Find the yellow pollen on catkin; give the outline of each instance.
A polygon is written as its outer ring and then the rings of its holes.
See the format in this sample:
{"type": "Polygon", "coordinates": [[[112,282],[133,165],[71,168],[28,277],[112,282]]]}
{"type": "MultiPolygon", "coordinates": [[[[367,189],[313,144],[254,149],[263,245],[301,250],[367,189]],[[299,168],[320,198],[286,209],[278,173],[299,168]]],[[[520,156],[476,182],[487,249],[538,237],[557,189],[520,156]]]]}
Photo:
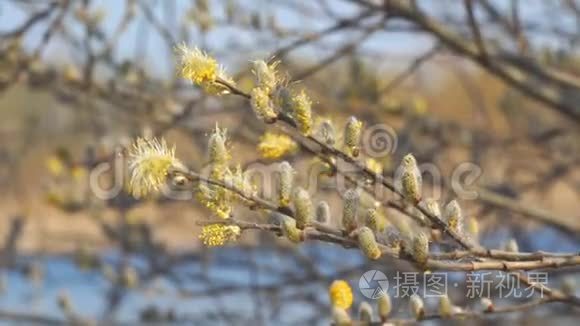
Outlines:
{"type": "Polygon", "coordinates": [[[250,94],[251,98],[250,99],[251,106],[254,112],[259,119],[267,123],[272,122],[277,118],[277,114],[274,110],[271,100],[269,96],[269,90],[263,87],[256,87],[252,89],[250,94]]]}
{"type": "Polygon", "coordinates": [[[228,242],[236,241],[240,235],[241,231],[240,227],[236,225],[211,224],[203,227],[201,233],[199,237],[206,246],[221,246],[228,242]]]}
{"type": "Polygon", "coordinates": [[[297,143],[293,139],[288,136],[284,134],[278,134],[267,132],[260,138],[260,142],[258,145],[258,150],[262,158],[269,159],[278,159],[284,156],[293,154],[297,151],[298,147],[297,143]]]}
{"type": "Polygon", "coordinates": [[[131,193],[134,197],[139,198],[160,190],[165,183],[168,173],[171,168],[184,170],[185,166],[175,157],[175,148],[169,148],[164,140],[138,138],[129,151],[129,167],[130,177],[129,188],[131,193]]]}
{"type": "Polygon", "coordinates": [[[271,91],[277,86],[278,80],[276,68],[280,62],[278,61],[268,64],[262,60],[257,60],[253,62],[253,67],[252,72],[256,78],[256,82],[258,86],[271,91]]]}
{"type": "Polygon", "coordinates": [[[463,217],[461,208],[456,200],[453,200],[447,204],[445,208],[445,219],[449,227],[453,231],[458,234],[462,234],[463,226],[463,217]]]}
{"type": "Polygon", "coordinates": [[[291,199],[292,191],[294,183],[294,178],[295,172],[291,165],[285,161],[279,164],[279,176],[277,184],[278,196],[278,205],[281,207],[288,207],[290,203],[291,199]]]}
{"type": "Polygon", "coordinates": [[[359,230],[355,231],[357,234],[358,243],[361,250],[369,259],[376,260],[380,258],[382,254],[380,249],[377,243],[373,232],[370,228],[366,227],[361,227],[359,230]]]}
{"type": "Polygon", "coordinates": [[[415,260],[421,265],[425,265],[428,259],[429,251],[429,241],[427,236],[424,232],[420,232],[415,235],[413,240],[412,249],[412,254],[415,260]]]}
{"type": "Polygon", "coordinates": [[[176,50],[181,56],[181,75],[182,77],[191,81],[195,84],[201,86],[205,83],[210,83],[215,81],[218,75],[219,69],[217,61],[198,48],[196,47],[192,49],[189,48],[183,43],[177,46],[176,50]]]}
{"type": "Polygon", "coordinates": [[[300,132],[304,135],[308,135],[312,132],[313,123],[311,107],[312,103],[306,93],[302,90],[301,92],[295,95],[292,100],[292,111],[294,119],[300,132]]]}
{"type": "Polygon", "coordinates": [[[331,305],[345,310],[350,308],[353,302],[353,295],[352,290],[350,286],[346,281],[342,280],[336,280],[329,286],[329,293],[331,305]]]}

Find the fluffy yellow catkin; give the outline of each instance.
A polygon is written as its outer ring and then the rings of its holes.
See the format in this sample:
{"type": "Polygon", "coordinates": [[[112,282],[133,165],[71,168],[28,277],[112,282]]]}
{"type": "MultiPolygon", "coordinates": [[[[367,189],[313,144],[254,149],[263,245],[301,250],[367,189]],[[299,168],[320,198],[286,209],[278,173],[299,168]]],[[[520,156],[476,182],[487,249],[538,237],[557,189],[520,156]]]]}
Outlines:
{"type": "Polygon", "coordinates": [[[422,319],[424,317],[425,313],[423,300],[416,294],[414,294],[410,297],[409,304],[410,310],[412,315],[418,320],[422,319]]]}
{"type": "Polygon", "coordinates": [[[277,118],[277,114],[274,109],[271,102],[269,95],[268,90],[262,87],[256,87],[252,89],[250,94],[251,98],[250,102],[253,110],[256,116],[261,120],[268,123],[273,122],[277,118]]]}
{"type": "Polygon", "coordinates": [[[230,154],[226,144],[227,140],[227,129],[221,129],[216,125],[215,129],[210,136],[208,142],[208,152],[209,160],[211,164],[220,165],[226,165],[230,158],[230,154]]]}
{"type": "Polygon", "coordinates": [[[359,317],[359,321],[360,321],[362,325],[370,325],[371,322],[372,324],[373,314],[373,308],[368,302],[364,301],[359,305],[358,313],[359,317]]]}
{"type": "Polygon", "coordinates": [[[332,317],[334,324],[334,325],[341,326],[350,326],[352,325],[352,321],[348,313],[345,309],[335,306],[333,306],[332,311],[332,317]]]}
{"type": "Polygon", "coordinates": [[[330,120],[323,120],[318,127],[316,134],[318,140],[324,143],[329,146],[333,146],[335,143],[336,139],[334,126],[330,120]]]}
{"type": "Polygon", "coordinates": [[[186,170],[185,166],[175,157],[175,148],[169,148],[164,140],[138,138],[129,151],[129,169],[130,177],[129,188],[131,193],[134,197],[139,198],[160,190],[165,183],[168,174],[170,169],[186,170]]]}
{"type": "Polygon", "coordinates": [[[461,208],[456,200],[453,200],[447,204],[445,208],[445,219],[450,229],[459,234],[462,234],[463,226],[463,217],[461,208]]]}
{"type": "Polygon", "coordinates": [[[346,148],[349,154],[354,157],[358,157],[360,151],[359,146],[361,138],[362,130],[362,122],[352,115],[347,122],[345,129],[344,136],[344,140],[346,148]]]}
{"type": "Polygon", "coordinates": [[[418,203],[421,199],[422,179],[420,171],[418,167],[415,159],[413,155],[409,153],[403,159],[401,165],[400,185],[400,189],[405,199],[410,202],[414,204],[418,203]]]}
{"type": "Polygon", "coordinates": [[[439,314],[444,318],[450,318],[453,314],[453,304],[452,304],[450,299],[449,299],[448,295],[445,294],[439,298],[438,309],[439,314]]]}
{"type": "Polygon", "coordinates": [[[303,231],[299,230],[296,226],[296,221],[293,219],[287,216],[283,216],[281,223],[282,232],[286,238],[287,237],[291,242],[298,243],[304,240],[303,233],[303,231]]]}
{"type": "Polygon", "coordinates": [[[426,234],[422,232],[418,232],[415,236],[413,240],[412,254],[415,260],[421,265],[425,265],[428,259],[429,249],[429,242],[428,238],[426,234]]]}
{"type": "Polygon", "coordinates": [[[215,246],[221,246],[229,242],[237,240],[241,233],[241,230],[239,226],[235,225],[211,224],[203,227],[201,233],[199,237],[202,241],[204,245],[212,247],[215,246]]]}
{"type": "Polygon", "coordinates": [[[350,286],[347,281],[341,280],[336,280],[332,282],[329,288],[329,294],[331,305],[345,310],[350,308],[353,302],[353,295],[352,290],[350,286]]]}
{"type": "Polygon", "coordinates": [[[378,298],[378,311],[381,322],[386,322],[386,321],[392,310],[392,305],[391,300],[389,294],[385,292],[385,293],[378,298]]]}
{"type": "Polygon", "coordinates": [[[277,188],[278,192],[278,205],[281,207],[288,207],[290,203],[294,181],[295,172],[290,163],[285,161],[279,164],[279,175],[277,188]]]}
{"type": "Polygon", "coordinates": [[[298,129],[302,134],[307,136],[311,133],[313,125],[312,113],[311,108],[312,102],[303,90],[294,96],[292,100],[292,111],[294,119],[297,125],[298,129]]]}
{"type": "Polygon", "coordinates": [[[183,43],[178,45],[176,49],[181,56],[181,76],[192,81],[195,85],[202,85],[203,83],[214,82],[218,75],[219,67],[217,61],[196,47],[192,49],[190,49],[183,43]]]}
{"type": "Polygon", "coordinates": [[[362,227],[355,231],[359,245],[361,250],[369,259],[376,260],[380,258],[382,253],[376,241],[373,231],[367,227],[362,227]]]}
{"type": "Polygon", "coordinates": [[[273,90],[276,86],[278,82],[276,67],[277,67],[280,61],[273,62],[272,64],[268,64],[262,60],[257,60],[253,62],[253,67],[252,72],[256,78],[256,82],[259,87],[263,88],[269,92],[273,90]]]}
{"type": "Polygon", "coordinates": [[[320,201],[317,206],[316,208],[316,212],[315,217],[317,222],[324,224],[325,224],[329,223],[330,219],[330,209],[329,204],[325,201],[320,201]]]}
{"type": "Polygon", "coordinates": [[[313,209],[312,204],[309,193],[304,188],[298,187],[294,192],[294,197],[293,195],[295,212],[296,225],[298,229],[304,229],[307,225],[311,223],[313,214],[313,209]]]}
{"type": "Polygon", "coordinates": [[[267,132],[260,138],[260,142],[258,145],[258,150],[263,158],[268,159],[278,159],[286,155],[294,154],[297,151],[298,147],[297,143],[290,137],[284,134],[278,134],[267,132]]]}

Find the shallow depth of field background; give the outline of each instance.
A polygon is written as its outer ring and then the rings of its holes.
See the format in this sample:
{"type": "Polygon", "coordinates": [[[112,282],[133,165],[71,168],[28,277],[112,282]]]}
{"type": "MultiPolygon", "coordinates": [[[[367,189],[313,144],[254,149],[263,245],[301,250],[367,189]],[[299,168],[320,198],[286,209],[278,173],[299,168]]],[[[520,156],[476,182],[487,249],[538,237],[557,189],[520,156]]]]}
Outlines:
{"type": "MultiPolygon", "coordinates": [[[[507,84],[472,60],[450,50],[435,37],[405,19],[395,18],[379,25],[382,16],[378,13],[327,31],[341,20],[349,21],[364,11],[358,1],[336,0],[225,1],[153,0],[69,0],[64,11],[52,1],[0,0],[0,319],[9,312],[28,313],[50,320],[63,320],[57,297],[67,295],[76,314],[90,319],[128,322],[177,320],[202,324],[329,324],[328,284],[339,277],[351,281],[357,300],[363,299],[357,287],[361,274],[372,268],[391,274],[414,269],[404,262],[386,259],[371,264],[357,251],[312,241],[298,246],[269,234],[247,231],[236,244],[210,249],[200,244],[198,221],[209,219],[210,212],[193,201],[175,201],[159,198],[136,202],[123,193],[108,200],[96,197],[88,176],[99,164],[121,158],[114,153],[140,135],[162,135],[187,165],[199,168],[205,163],[206,138],[217,121],[229,131],[234,159],[244,165],[275,163],[260,159],[256,146],[266,127],[255,119],[248,104],[234,97],[210,98],[175,74],[178,59],[172,48],[181,41],[205,49],[219,60],[247,92],[251,87],[250,61],[275,56],[281,60],[280,70],[299,79],[314,101],[314,113],[333,119],[339,127],[353,114],[370,126],[383,123],[397,130],[397,152],[379,158],[389,176],[406,153],[413,152],[420,163],[434,163],[443,175],[441,202],[456,198],[448,180],[461,163],[470,162],[480,167],[483,173],[474,186],[517,202],[521,207],[541,210],[547,218],[530,217],[511,207],[499,207],[483,200],[459,200],[467,216],[476,216],[481,226],[481,243],[495,249],[511,238],[516,239],[522,251],[580,252],[580,89],[547,87],[548,81],[526,75],[533,92],[550,92],[566,109],[559,109],[507,84]],[[35,15],[52,6],[58,7],[18,34],[13,33],[35,15]]],[[[580,73],[579,40],[580,13],[572,11],[576,1],[523,1],[489,0],[508,21],[517,12],[520,37],[514,37],[478,3],[476,11],[484,38],[500,57],[526,58],[551,71],[560,71],[577,78],[580,73]]],[[[466,40],[472,38],[461,1],[417,1],[423,11],[466,40]]],[[[573,324],[579,311],[558,307],[499,318],[498,322],[554,320],[573,324]]],[[[322,181],[314,198],[330,200],[335,223],[342,207],[331,180],[322,181]]],[[[465,306],[473,303],[464,295],[464,273],[449,274],[463,285],[449,293],[456,303],[465,306]]],[[[577,268],[550,273],[550,284],[557,288],[564,278],[579,279],[577,268]]],[[[285,158],[306,172],[312,161],[306,152],[285,158]]],[[[103,175],[98,184],[105,189],[127,175],[103,175]]],[[[248,210],[241,210],[237,217],[244,220],[268,219],[248,210]]],[[[406,299],[394,299],[396,314],[407,315],[406,299]]],[[[305,172],[298,175],[301,184],[306,182],[305,172]]]]}

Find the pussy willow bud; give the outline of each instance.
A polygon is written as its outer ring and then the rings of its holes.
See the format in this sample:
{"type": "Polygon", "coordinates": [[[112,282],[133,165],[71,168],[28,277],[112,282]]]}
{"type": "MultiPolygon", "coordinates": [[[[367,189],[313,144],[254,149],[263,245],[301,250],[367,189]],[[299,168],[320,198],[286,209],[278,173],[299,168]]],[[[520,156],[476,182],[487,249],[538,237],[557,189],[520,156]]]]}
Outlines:
{"type": "Polygon", "coordinates": [[[308,135],[311,133],[313,124],[311,108],[312,102],[303,90],[301,92],[295,95],[292,100],[293,104],[292,106],[293,110],[293,116],[296,123],[300,132],[304,135],[308,135]]]}
{"type": "Polygon", "coordinates": [[[421,265],[425,265],[428,259],[429,249],[429,242],[427,236],[422,232],[418,232],[415,236],[413,240],[412,254],[415,260],[421,265]]]}
{"type": "Polygon", "coordinates": [[[362,122],[355,117],[351,116],[347,122],[345,129],[344,135],[344,139],[345,145],[350,155],[354,157],[358,156],[360,151],[359,146],[361,138],[362,130],[362,122]]]}
{"type": "Polygon", "coordinates": [[[277,116],[276,112],[275,112],[269,97],[268,90],[262,87],[254,87],[251,92],[251,106],[254,112],[259,119],[266,122],[271,122],[275,120],[277,116]]]}
{"type": "Polygon", "coordinates": [[[317,139],[329,146],[333,146],[335,143],[335,129],[330,120],[325,120],[320,123],[320,124],[317,131],[317,139]]]}
{"type": "Polygon", "coordinates": [[[221,129],[216,126],[208,141],[209,161],[213,164],[220,165],[227,164],[230,158],[230,155],[226,145],[227,138],[225,129],[221,129]]]}
{"type": "Polygon", "coordinates": [[[384,231],[385,227],[385,219],[379,213],[376,208],[368,208],[366,211],[365,221],[365,225],[375,232],[379,233],[384,231]]]}
{"type": "Polygon", "coordinates": [[[281,207],[288,207],[290,203],[294,181],[295,172],[290,163],[285,161],[279,164],[279,169],[280,175],[278,181],[278,205],[281,207]]]}
{"type": "Polygon", "coordinates": [[[291,241],[295,243],[298,243],[304,240],[303,233],[303,232],[296,227],[296,221],[293,219],[287,216],[283,216],[281,223],[281,226],[283,234],[291,241]]]}
{"type": "Polygon", "coordinates": [[[252,71],[256,78],[256,81],[259,87],[263,88],[269,91],[273,90],[276,86],[277,82],[276,69],[278,62],[275,62],[269,65],[265,61],[261,60],[257,60],[253,62],[253,67],[252,71]]]}
{"type": "Polygon", "coordinates": [[[429,198],[424,201],[426,210],[431,214],[439,218],[442,218],[441,212],[439,204],[436,199],[430,198],[429,198]]]}
{"type": "Polygon", "coordinates": [[[406,200],[414,204],[419,202],[421,199],[422,181],[422,177],[417,165],[415,158],[412,154],[407,154],[403,159],[401,165],[402,173],[400,177],[400,190],[406,200]]]}
{"type": "Polygon", "coordinates": [[[447,204],[445,210],[445,218],[448,225],[450,229],[459,234],[461,234],[463,229],[463,217],[461,208],[456,200],[453,200],[447,204]]]}
{"type": "Polygon", "coordinates": [[[493,312],[494,310],[494,305],[491,299],[485,297],[480,299],[480,304],[482,307],[483,311],[489,312],[493,312]]]}
{"type": "Polygon", "coordinates": [[[381,318],[381,322],[385,322],[390,314],[392,310],[392,305],[391,300],[389,294],[385,292],[382,296],[379,297],[378,302],[378,307],[379,317],[381,318]]]}
{"type": "Polygon", "coordinates": [[[357,228],[357,214],[360,198],[360,192],[356,189],[349,189],[344,193],[343,204],[342,224],[348,233],[357,228]]]}
{"type": "Polygon", "coordinates": [[[327,202],[326,201],[322,201],[320,202],[319,202],[316,208],[316,221],[320,223],[326,224],[329,223],[330,219],[330,208],[327,202]]]}
{"type": "Polygon", "coordinates": [[[368,302],[364,301],[359,305],[358,315],[359,313],[359,321],[360,321],[362,325],[369,325],[372,323],[373,309],[371,305],[368,302]]]}
{"type": "Polygon", "coordinates": [[[296,225],[298,229],[304,229],[307,225],[311,223],[313,214],[313,209],[312,204],[309,193],[304,188],[298,187],[294,193],[294,201],[296,225]]]}
{"type": "Polygon", "coordinates": [[[453,315],[454,309],[453,305],[450,300],[448,296],[446,294],[442,296],[441,296],[439,300],[438,309],[439,314],[444,318],[449,318],[453,315]]]}
{"type": "Polygon", "coordinates": [[[424,305],[423,301],[417,294],[413,294],[410,298],[409,305],[411,313],[417,320],[419,320],[423,318],[425,314],[424,305]]]}
{"type": "Polygon", "coordinates": [[[377,243],[373,232],[370,228],[366,227],[362,227],[355,231],[361,251],[370,259],[375,260],[379,259],[381,256],[381,251],[377,243]]]}
{"type": "Polygon", "coordinates": [[[507,251],[516,253],[519,252],[519,247],[517,241],[514,239],[510,239],[505,245],[505,250],[507,251]]]}
{"type": "Polygon", "coordinates": [[[352,322],[350,317],[345,309],[335,306],[333,306],[332,311],[332,318],[335,325],[340,326],[348,326],[352,325],[352,322]]]}

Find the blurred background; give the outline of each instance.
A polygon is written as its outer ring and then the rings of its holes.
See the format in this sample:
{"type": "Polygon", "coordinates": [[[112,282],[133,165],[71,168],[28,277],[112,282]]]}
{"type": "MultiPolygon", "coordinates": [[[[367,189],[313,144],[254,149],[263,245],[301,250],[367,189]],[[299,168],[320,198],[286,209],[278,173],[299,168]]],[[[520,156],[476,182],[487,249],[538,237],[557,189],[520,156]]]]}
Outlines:
{"type": "MultiPolygon", "coordinates": [[[[481,244],[497,249],[510,239],[516,239],[521,251],[580,252],[580,2],[573,0],[428,0],[406,1],[354,0],[0,0],[0,323],[62,323],[73,313],[76,321],[220,324],[328,324],[331,318],[327,287],[335,279],[349,279],[359,302],[358,280],[365,271],[376,268],[388,274],[415,270],[407,263],[387,258],[371,263],[357,251],[317,242],[295,245],[266,232],[245,232],[236,244],[209,248],[200,243],[198,222],[211,218],[211,213],[196,202],[161,199],[136,200],[114,185],[125,183],[123,152],[136,136],[159,136],[176,145],[178,157],[194,169],[205,165],[207,136],[217,121],[228,130],[234,159],[243,165],[275,163],[259,156],[256,146],[269,127],[255,119],[248,104],[236,97],[211,97],[178,77],[175,46],[181,42],[200,47],[217,58],[245,92],[252,89],[251,60],[275,58],[288,79],[300,82],[314,101],[314,112],[341,125],[353,114],[369,125],[385,124],[396,130],[397,150],[378,159],[386,175],[392,176],[403,155],[412,151],[419,162],[432,163],[442,172],[441,203],[457,197],[448,181],[462,163],[469,162],[481,168],[481,177],[467,183],[479,196],[460,201],[466,215],[479,220],[481,244]]],[[[574,324],[579,312],[558,306],[494,319],[498,322],[542,322],[543,318],[574,324]]],[[[335,222],[342,208],[332,179],[321,182],[313,198],[329,200],[335,222]]],[[[555,288],[579,278],[578,269],[551,271],[549,281],[555,288]]],[[[463,285],[449,294],[457,304],[469,307],[474,301],[465,297],[465,273],[451,276],[463,285]]],[[[307,171],[312,159],[308,153],[297,152],[284,158],[307,171]]],[[[394,300],[395,316],[407,315],[406,298],[394,300]]],[[[236,218],[251,221],[269,218],[243,209],[236,218]]],[[[307,173],[298,174],[300,184],[308,183],[307,173]]],[[[386,214],[392,220],[403,218],[387,209],[386,214]]]]}

